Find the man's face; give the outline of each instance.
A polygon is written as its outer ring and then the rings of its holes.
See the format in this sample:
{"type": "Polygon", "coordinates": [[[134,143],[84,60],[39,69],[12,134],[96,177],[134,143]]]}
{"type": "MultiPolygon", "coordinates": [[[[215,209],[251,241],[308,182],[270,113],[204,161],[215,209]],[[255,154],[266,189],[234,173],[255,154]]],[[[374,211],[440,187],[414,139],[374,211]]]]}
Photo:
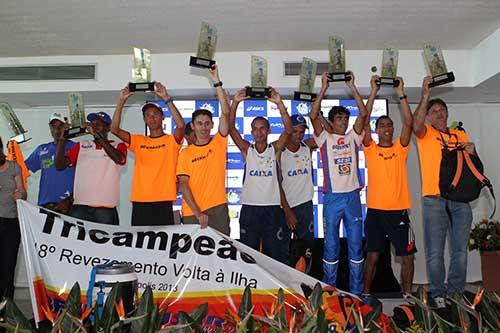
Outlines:
{"type": "Polygon", "coordinates": [[[213,121],[208,115],[200,114],[193,120],[191,125],[194,132],[195,138],[202,139],[200,140],[205,140],[209,138],[210,137],[210,133],[213,127],[213,121]]]}
{"type": "Polygon", "coordinates": [[[304,126],[297,126],[293,128],[293,132],[290,138],[290,142],[294,144],[300,144],[300,143],[303,139],[305,134],[305,130],[306,130],[304,126]]]}
{"type": "Polygon", "coordinates": [[[259,142],[267,142],[267,138],[270,133],[270,129],[267,122],[265,120],[261,119],[257,119],[252,122],[252,128],[251,133],[256,143],[259,142]]]}
{"type": "Polygon", "coordinates": [[[56,140],[60,139],[63,135],[65,127],[65,123],[59,120],[53,120],[49,123],[49,127],[51,135],[54,140],[56,140]]]}
{"type": "Polygon", "coordinates": [[[98,133],[102,135],[106,135],[109,133],[110,127],[105,121],[98,117],[96,118],[90,122],[90,124],[95,133],[98,133]]]}
{"type": "Polygon", "coordinates": [[[346,133],[349,121],[349,115],[343,113],[339,114],[335,114],[332,120],[332,125],[334,132],[340,134],[344,134],[346,133]]]}
{"type": "Polygon", "coordinates": [[[146,124],[149,128],[151,130],[155,130],[162,129],[164,116],[162,111],[157,108],[153,106],[150,106],[144,111],[143,116],[144,120],[146,124]]]}
{"type": "Polygon", "coordinates": [[[388,118],[382,118],[378,123],[378,125],[375,131],[379,137],[380,140],[387,141],[391,141],[391,143],[393,139],[394,129],[392,120],[388,118]]]}
{"type": "Polygon", "coordinates": [[[442,129],[446,128],[447,124],[448,112],[445,107],[441,104],[440,103],[436,103],[432,105],[432,106],[428,111],[427,115],[427,119],[430,124],[434,127],[442,130],[442,129]]]}

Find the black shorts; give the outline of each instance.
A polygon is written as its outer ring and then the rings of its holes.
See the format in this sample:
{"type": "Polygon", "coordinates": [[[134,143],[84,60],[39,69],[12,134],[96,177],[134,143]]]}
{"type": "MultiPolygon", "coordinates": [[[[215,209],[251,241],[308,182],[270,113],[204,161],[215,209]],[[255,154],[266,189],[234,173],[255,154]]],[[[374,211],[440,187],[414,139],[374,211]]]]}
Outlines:
{"type": "Polygon", "coordinates": [[[367,252],[371,252],[384,253],[386,236],[394,246],[395,250],[397,256],[407,256],[417,252],[415,244],[414,237],[408,214],[406,210],[381,210],[368,208],[365,222],[366,242],[366,248],[367,252]]]}
{"type": "Polygon", "coordinates": [[[172,205],[172,201],[163,201],[159,202],[132,202],[132,211],[131,226],[153,226],[170,225],[174,225],[174,219],[172,205]]]}

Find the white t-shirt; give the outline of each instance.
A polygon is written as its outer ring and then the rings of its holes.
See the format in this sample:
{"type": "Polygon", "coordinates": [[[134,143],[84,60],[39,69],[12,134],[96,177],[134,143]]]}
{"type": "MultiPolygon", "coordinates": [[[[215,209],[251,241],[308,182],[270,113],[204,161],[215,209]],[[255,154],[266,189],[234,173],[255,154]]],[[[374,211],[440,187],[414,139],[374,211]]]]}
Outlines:
{"type": "Polygon", "coordinates": [[[315,141],[320,149],[323,167],[324,178],[323,193],[344,193],[353,191],[361,187],[358,163],[358,154],[359,146],[362,141],[363,133],[359,135],[352,129],[344,135],[330,134],[324,130],[318,137],[314,136],[315,141]]]}
{"type": "Polygon", "coordinates": [[[302,142],[301,143],[299,148],[295,153],[285,148],[281,154],[282,186],[286,197],[289,204],[292,208],[309,201],[313,199],[314,190],[313,186],[311,152],[310,148],[302,142]]]}
{"type": "Polygon", "coordinates": [[[242,204],[261,206],[271,206],[280,205],[280,197],[278,181],[277,164],[275,150],[271,143],[267,145],[265,152],[258,153],[253,143],[248,149],[245,164],[245,170],[241,200],[242,204]]]}

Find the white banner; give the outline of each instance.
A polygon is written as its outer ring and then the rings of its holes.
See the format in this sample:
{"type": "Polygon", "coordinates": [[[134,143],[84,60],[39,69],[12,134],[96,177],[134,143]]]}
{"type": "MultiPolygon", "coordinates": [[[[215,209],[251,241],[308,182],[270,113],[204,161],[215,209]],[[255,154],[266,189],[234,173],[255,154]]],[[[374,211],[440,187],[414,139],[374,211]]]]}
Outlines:
{"type": "Polygon", "coordinates": [[[182,310],[187,311],[204,302],[209,302],[209,313],[224,318],[224,311],[229,306],[236,310],[243,291],[247,285],[252,288],[253,304],[268,304],[274,301],[279,288],[284,289],[287,301],[291,304],[302,296],[301,283],[314,286],[318,281],[270,258],[210,228],[202,229],[196,225],[124,228],[78,220],[65,216],[60,216],[18,199],[18,210],[35,318],[38,322],[45,317],[42,308],[57,311],[63,304],[67,293],[75,282],[79,282],[82,290],[87,290],[91,270],[93,266],[114,261],[132,263],[138,278],[138,285],[140,294],[148,285],[152,288],[157,301],[166,301],[169,305],[169,311],[182,310]]]}

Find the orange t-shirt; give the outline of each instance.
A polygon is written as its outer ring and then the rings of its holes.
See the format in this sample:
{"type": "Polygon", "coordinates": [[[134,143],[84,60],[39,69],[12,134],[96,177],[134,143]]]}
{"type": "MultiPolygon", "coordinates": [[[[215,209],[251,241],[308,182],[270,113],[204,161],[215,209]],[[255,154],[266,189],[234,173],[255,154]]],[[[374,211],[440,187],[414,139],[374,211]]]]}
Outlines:
{"type": "Polygon", "coordinates": [[[130,139],[129,150],[135,154],[135,161],[132,184],[132,191],[130,201],[136,202],[176,201],[176,174],[175,174],[178,156],[181,145],[177,143],[174,136],[166,134],[160,137],[153,138],[142,135],[131,134],[130,139]]]}
{"type": "Polygon", "coordinates": [[[411,208],[411,203],[408,184],[406,165],[407,158],[409,150],[409,145],[403,148],[399,139],[390,147],[381,147],[372,140],[369,146],[363,146],[368,173],[367,198],[367,208],[385,210],[401,210],[411,208]]]}
{"type": "MultiPolygon", "coordinates": [[[[440,195],[439,184],[440,165],[442,156],[441,150],[443,146],[440,132],[430,125],[426,124],[426,134],[421,138],[417,138],[417,145],[419,153],[420,164],[422,183],[422,196],[435,196],[440,195]]],[[[446,143],[447,142],[450,149],[454,148],[459,144],[469,142],[468,135],[462,131],[449,128],[450,134],[442,132],[441,133],[446,143]]]]}
{"type": "MultiPolygon", "coordinates": [[[[189,177],[189,184],[194,200],[201,211],[226,203],[227,201],[225,186],[226,170],[227,137],[224,137],[217,133],[208,144],[201,146],[194,144],[188,146],[180,152],[179,159],[177,166],[177,176],[185,175],[189,177]]],[[[194,215],[191,209],[183,198],[182,203],[182,212],[183,216],[190,216],[194,215]]]]}

